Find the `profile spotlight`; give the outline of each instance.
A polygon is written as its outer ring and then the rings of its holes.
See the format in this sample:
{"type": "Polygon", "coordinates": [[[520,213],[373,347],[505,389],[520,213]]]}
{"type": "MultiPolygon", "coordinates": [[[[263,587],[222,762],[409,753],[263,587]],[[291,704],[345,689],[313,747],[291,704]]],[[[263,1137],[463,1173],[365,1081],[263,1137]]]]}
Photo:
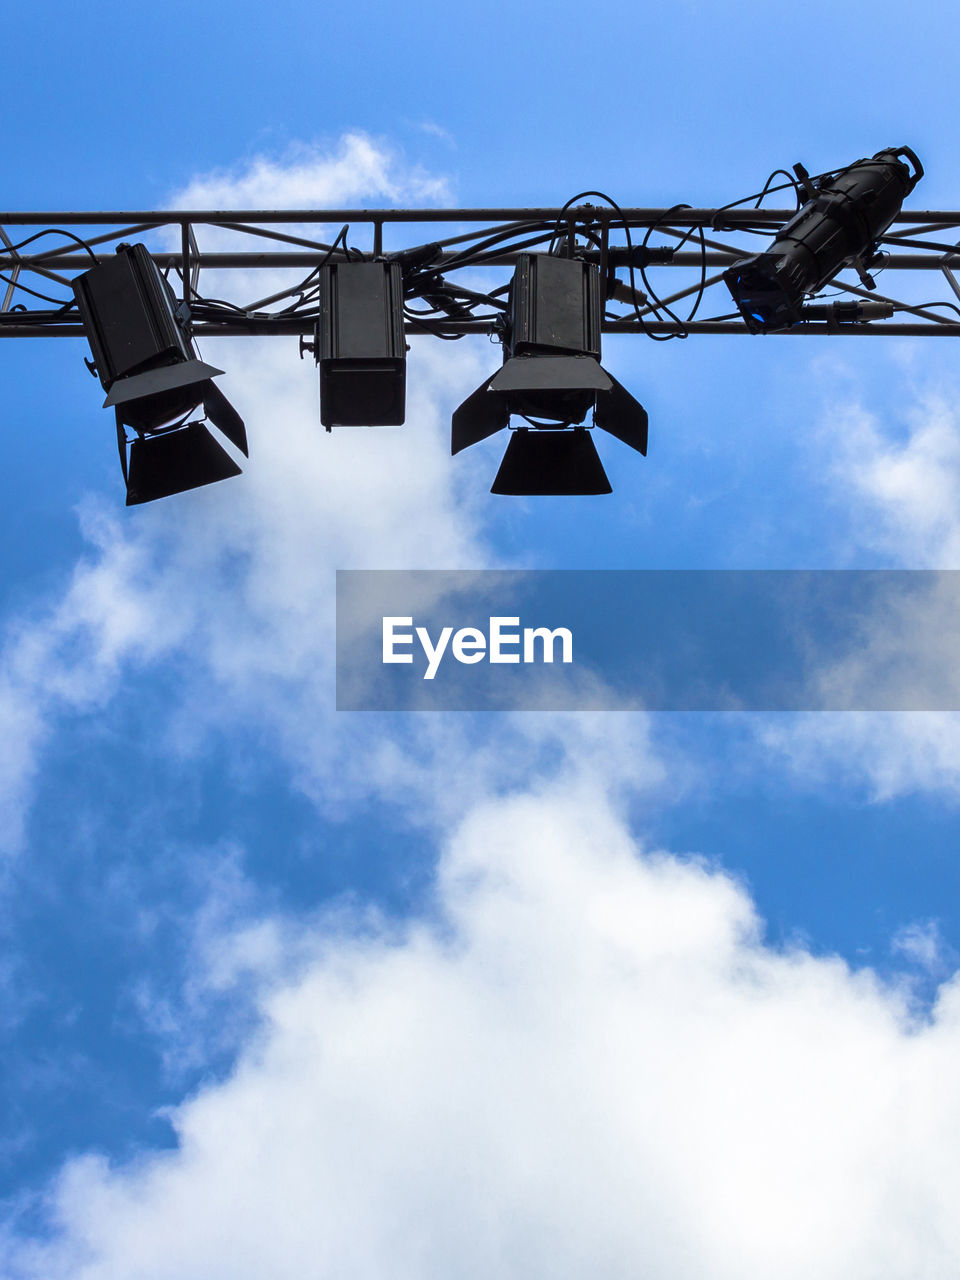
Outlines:
{"type": "Polygon", "coordinates": [[[321,268],[319,283],[319,314],[315,350],[320,372],[320,418],[328,431],[335,426],[380,426],[404,424],[405,413],[406,346],[404,336],[402,267],[398,261],[328,263],[321,268]]]}
{"type": "Polygon", "coordinates": [[[129,506],[158,499],[240,474],[240,469],[200,421],[184,421],[197,410],[246,456],[248,448],[243,420],[211,380],[224,372],[198,359],[185,327],[185,315],[144,244],[119,245],[116,255],[74,279],[73,287],[93,358],[93,367],[107,393],[103,406],[115,409],[118,444],[129,506]],[[126,426],[136,433],[132,443],[127,441],[126,426]]]}
{"type": "Polygon", "coordinates": [[[491,492],[521,495],[586,495],[612,492],[589,431],[581,425],[592,409],[594,424],[643,454],[647,452],[647,414],[641,405],[600,366],[601,308],[599,269],[588,261],[521,252],[511,284],[508,331],[504,339],[504,365],[463,402],[453,415],[451,449],[454,454],[508,426],[512,415],[524,418],[528,425],[514,431],[491,492]]]}
{"type": "Polygon", "coordinates": [[[812,196],[778,233],[768,251],[737,262],[724,273],[724,280],[751,333],[779,332],[800,322],[804,296],[818,293],[844,265],[857,267],[869,288],[874,284],[866,272],[876,252],[876,243],[900,211],[903,201],[923,175],[923,168],[913,151],[907,146],[880,151],[870,159],[862,159],[812,185],[803,177],[812,196]],[[901,157],[910,161],[911,169],[901,157]]]}

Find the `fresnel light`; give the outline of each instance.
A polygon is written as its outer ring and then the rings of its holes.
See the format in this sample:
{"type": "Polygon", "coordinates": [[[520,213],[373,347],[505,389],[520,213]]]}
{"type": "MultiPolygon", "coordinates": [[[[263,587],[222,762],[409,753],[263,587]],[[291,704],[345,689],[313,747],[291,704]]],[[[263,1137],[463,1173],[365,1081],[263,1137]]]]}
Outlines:
{"type": "Polygon", "coordinates": [[[453,413],[451,451],[455,454],[507,427],[512,417],[520,417],[528,424],[514,430],[490,492],[511,495],[571,495],[608,493],[612,491],[588,429],[582,424],[592,410],[594,424],[645,455],[647,447],[647,414],[641,405],[600,366],[601,318],[600,274],[597,266],[583,260],[543,254],[522,253],[512,279],[503,366],[489,378],[453,413]]]}
{"type": "Polygon", "coordinates": [[[871,159],[860,159],[841,171],[821,178],[815,186],[798,167],[810,198],[780,230],[768,251],[735,263],[723,277],[748,328],[756,334],[786,329],[803,321],[803,297],[819,292],[843,266],[856,266],[868,288],[874,285],[867,272],[876,253],[876,243],[899,213],[903,201],[923,175],[923,169],[911,148],[905,146],[878,151],[871,159]]]}
{"type": "Polygon", "coordinates": [[[187,334],[182,311],[144,244],[120,245],[116,254],[73,280],[73,288],[93,357],[93,366],[107,394],[104,405],[115,409],[118,444],[129,506],[146,502],[238,475],[241,470],[200,421],[186,421],[202,406],[203,415],[246,456],[247,444],[244,423],[211,379],[223,372],[199,360],[187,334]],[[127,441],[126,426],[136,432],[132,443],[127,441]]]}

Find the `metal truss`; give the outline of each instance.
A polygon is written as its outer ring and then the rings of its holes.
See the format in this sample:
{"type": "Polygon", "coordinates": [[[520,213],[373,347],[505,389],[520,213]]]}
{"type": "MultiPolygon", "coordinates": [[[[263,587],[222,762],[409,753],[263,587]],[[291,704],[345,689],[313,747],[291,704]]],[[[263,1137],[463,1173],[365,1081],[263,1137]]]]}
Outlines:
{"type": "MultiPolygon", "coordinates": [[[[583,203],[560,208],[264,210],[0,213],[0,337],[82,337],[71,280],[117,244],[140,238],[187,307],[191,332],[198,336],[257,334],[312,335],[317,319],[316,284],[320,266],[327,262],[389,257],[403,264],[406,333],[455,338],[471,333],[502,334],[508,281],[519,252],[544,252],[557,245],[598,262],[606,294],[603,327],[605,333],[644,333],[655,338],[748,333],[721,280],[725,267],[762,250],[795,210],[752,208],[609,208],[583,203]],[[667,268],[676,274],[675,288],[664,287],[667,268]],[[52,236],[70,242],[49,247],[52,236]]],[[[789,335],[960,336],[960,211],[902,212],[879,242],[880,255],[869,265],[881,288],[861,269],[844,269],[805,309],[803,322],[785,331],[789,335]]]]}

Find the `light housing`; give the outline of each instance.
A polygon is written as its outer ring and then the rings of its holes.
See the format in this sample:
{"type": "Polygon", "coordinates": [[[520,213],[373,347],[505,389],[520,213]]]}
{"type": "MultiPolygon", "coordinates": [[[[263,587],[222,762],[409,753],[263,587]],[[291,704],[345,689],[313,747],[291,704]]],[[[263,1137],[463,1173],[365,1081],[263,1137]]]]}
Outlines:
{"type": "Polygon", "coordinates": [[[544,254],[521,253],[511,284],[509,319],[504,340],[504,365],[461,404],[452,417],[451,451],[455,454],[507,427],[513,415],[525,418],[528,424],[513,435],[491,492],[536,495],[594,494],[612,492],[593,442],[582,423],[592,408],[595,424],[644,455],[647,450],[647,416],[645,410],[599,363],[601,344],[601,302],[599,269],[590,262],[544,254]]]}
{"type": "Polygon", "coordinates": [[[321,268],[319,279],[319,314],[315,348],[320,374],[320,418],[327,431],[336,426],[373,426],[402,425],[405,415],[406,346],[404,337],[402,268],[398,261],[328,263],[321,268]]]}
{"type": "Polygon", "coordinates": [[[818,293],[844,265],[857,265],[863,273],[876,251],[876,243],[900,211],[903,201],[923,175],[923,168],[913,151],[907,146],[880,151],[870,159],[862,159],[818,182],[815,195],[781,228],[768,251],[739,261],[723,273],[725,282],[751,333],[780,332],[802,321],[803,297],[818,293]]]}
{"type": "Polygon", "coordinates": [[[119,245],[116,254],[74,279],[73,288],[93,358],[93,366],[107,394],[103,407],[114,408],[122,469],[127,488],[127,506],[150,501],[240,474],[239,468],[201,422],[183,422],[197,408],[246,456],[247,442],[243,420],[211,380],[224,372],[198,359],[187,331],[187,316],[143,244],[119,245]],[[132,443],[127,441],[126,426],[137,434],[132,443]]]}

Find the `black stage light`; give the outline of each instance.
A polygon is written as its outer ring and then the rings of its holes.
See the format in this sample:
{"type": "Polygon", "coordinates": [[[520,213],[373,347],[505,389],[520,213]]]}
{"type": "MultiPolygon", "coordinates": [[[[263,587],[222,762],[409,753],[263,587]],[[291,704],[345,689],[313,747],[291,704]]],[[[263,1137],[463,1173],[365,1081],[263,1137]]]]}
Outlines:
{"type": "Polygon", "coordinates": [[[647,414],[641,405],[600,366],[601,306],[599,269],[588,261],[521,252],[511,285],[509,320],[502,368],[489,378],[453,413],[451,450],[454,454],[508,426],[513,415],[526,419],[531,429],[521,428],[513,435],[491,492],[534,495],[594,494],[612,492],[591,438],[581,424],[592,409],[594,424],[643,454],[647,452],[647,414]]]}
{"type": "Polygon", "coordinates": [[[183,423],[198,408],[246,456],[247,444],[243,420],[211,380],[222,372],[198,359],[185,327],[185,314],[143,244],[119,245],[116,255],[74,279],[73,287],[93,358],[93,366],[107,394],[104,405],[115,409],[118,443],[129,505],[150,501],[240,474],[240,469],[200,421],[183,423]],[[136,433],[127,463],[127,426],[136,433]]]}
{"type": "Polygon", "coordinates": [[[406,347],[404,335],[402,267],[398,261],[369,262],[341,262],[326,264],[320,271],[319,315],[315,349],[320,371],[320,418],[327,431],[334,426],[403,425],[405,414],[406,347]]]}
{"type": "Polygon", "coordinates": [[[751,333],[782,331],[800,322],[804,297],[818,293],[844,265],[856,266],[870,287],[874,286],[865,272],[876,252],[876,241],[887,230],[900,210],[903,201],[923,175],[923,168],[913,151],[907,146],[883,150],[819,181],[810,200],[781,228],[768,251],[735,263],[723,277],[751,333]],[[911,161],[912,170],[901,157],[911,161]]]}

